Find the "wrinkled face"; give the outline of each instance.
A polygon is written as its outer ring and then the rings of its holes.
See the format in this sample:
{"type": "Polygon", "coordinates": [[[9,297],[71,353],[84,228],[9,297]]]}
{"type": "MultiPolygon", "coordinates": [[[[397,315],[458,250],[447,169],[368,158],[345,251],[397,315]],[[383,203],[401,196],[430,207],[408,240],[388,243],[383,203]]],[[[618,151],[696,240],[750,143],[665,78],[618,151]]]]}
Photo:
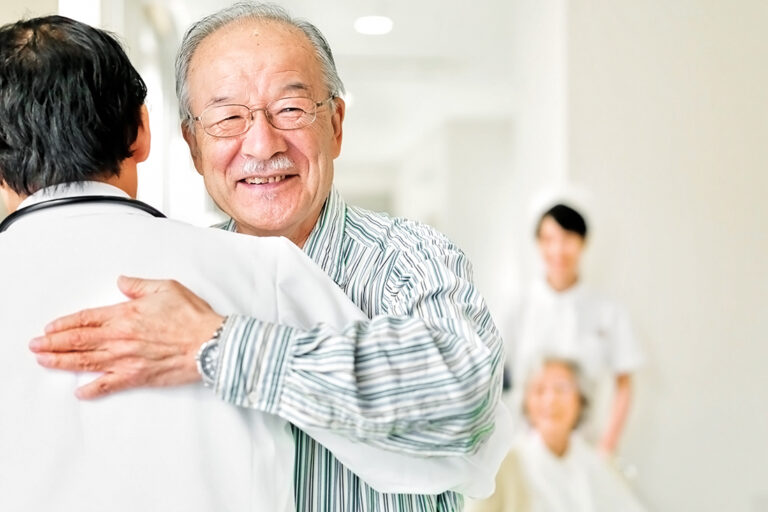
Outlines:
{"type": "Polygon", "coordinates": [[[547,216],[542,220],[537,239],[539,249],[546,268],[546,272],[550,280],[563,281],[573,281],[578,277],[580,260],[584,247],[584,239],[575,232],[565,230],[551,217],[547,216]]]}
{"type": "Polygon", "coordinates": [[[524,404],[528,419],[532,426],[546,438],[566,439],[575,427],[581,408],[580,398],[577,381],[570,367],[564,364],[552,362],[545,365],[530,381],[525,391],[524,404]]]}
{"type": "MultiPolygon", "coordinates": [[[[264,236],[285,236],[301,247],[313,228],[331,188],[333,176],[333,161],[340,152],[344,103],[337,98],[335,114],[329,101],[319,107],[314,124],[291,131],[278,130],[268,123],[263,111],[255,112],[252,126],[244,134],[229,138],[216,138],[206,133],[198,121],[193,133],[182,128],[196,168],[203,177],[208,192],[220,208],[235,219],[240,232],[264,236]]],[[[275,22],[243,21],[225,26],[203,40],[192,57],[188,74],[188,87],[192,116],[199,116],[204,109],[213,105],[240,104],[253,108],[262,108],[271,101],[286,97],[308,97],[319,103],[329,96],[314,48],[304,34],[296,28],[275,22]]]]}

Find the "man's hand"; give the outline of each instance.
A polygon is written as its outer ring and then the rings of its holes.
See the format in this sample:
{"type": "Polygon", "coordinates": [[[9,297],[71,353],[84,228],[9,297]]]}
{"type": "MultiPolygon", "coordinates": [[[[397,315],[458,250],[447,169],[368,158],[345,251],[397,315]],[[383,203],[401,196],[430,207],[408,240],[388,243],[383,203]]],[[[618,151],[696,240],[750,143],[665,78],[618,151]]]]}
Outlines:
{"type": "Polygon", "coordinates": [[[211,337],[224,320],[204,301],[178,282],[165,280],[149,280],[120,276],[117,287],[131,300],[116,305],[85,310],[58,319],[46,326],[44,336],[31,340],[30,349],[37,354],[37,362],[44,367],[74,371],[101,372],[101,376],[76,390],[76,397],[83,399],[92,399],[121,390],[140,387],[172,386],[186,384],[200,379],[196,366],[195,355],[200,346],[211,337]]]}

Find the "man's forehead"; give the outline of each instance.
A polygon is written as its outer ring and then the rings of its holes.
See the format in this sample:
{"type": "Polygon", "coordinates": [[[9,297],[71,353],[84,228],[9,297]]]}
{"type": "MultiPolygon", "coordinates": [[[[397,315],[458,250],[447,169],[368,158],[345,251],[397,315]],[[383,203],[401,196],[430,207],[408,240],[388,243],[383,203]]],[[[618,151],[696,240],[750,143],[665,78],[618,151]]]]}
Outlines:
{"type": "Polygon", "coordinates": [[[322,67],[314,48],[305,34],[299,28],[277,21],[245,20],[232,23],[221,28],[204,39],[193,54],[189,74],[191,99],[205,102],[204,106],[236,99],[244,93],[251,95],[284,96],[288,95],[311,96],[314,90],[322,87],[322,67]],[[203,90],[197,87],[204,84],[203,90]]]}
{"type": "Polygon", "coordinates": [[[216,64],[220,62],[233,67],[261,65],[286,66],[298,69],[303,73],[314,74],[315,71],[321,71],[322,66],[314,47],[305,33],[296,27],[279,21],[263,20],[244,20],[231,23],[220,28],[201,41],[191,56],[189,73],[200,70],[204,73],[209,73],[216,68],[216,64]]]}
{"type": "Polygon", "coordinates": [[[295,46],[312,48],[311,42],[305,33],[297,27],[278,20],[252,19],[244,19],[234,21],[219,28],[207,36],[200,42],[198,49],[210,44],[233,39],[246,40],[250,39],[254,43],[258,45],[265,44],[290,44],[295,46]]]}

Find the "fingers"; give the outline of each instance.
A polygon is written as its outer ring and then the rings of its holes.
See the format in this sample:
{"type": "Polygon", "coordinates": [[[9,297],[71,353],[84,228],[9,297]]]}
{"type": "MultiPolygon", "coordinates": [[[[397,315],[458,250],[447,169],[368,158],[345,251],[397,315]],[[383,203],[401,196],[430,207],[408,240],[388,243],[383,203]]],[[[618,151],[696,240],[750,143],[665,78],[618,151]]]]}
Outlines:
{"type": "Polygon", "coordinates": [[[47,334],[72,329],[86,327],[97,327],[101,325],[106,321],[113,317],[118,316],[121,305],[113,305],[104,307],[82,310],[76,313],[64,316],[54,320],[45,326],[45,333],[47,334]]]}
{"type": "Polygon", "coordinates": [[[38,353],[36,357],[38,364],[46,368],[72,371],[95,372],[102,371],[113,358],[112,354],[102,351],[94,352],[38,353]]]}
{"type": "Polygon", "coordinates": [[[32,339],[29,344],[30,350],[37,353],[44,352],[76,352],[94,350],[102,348],[104,342],[110,339],[116,339],[121,334],[113,331],[113,330],[89,327],[84,328],[74,327],[66,331],[54,332],[50,332],[43,336],[32,339]]]}
{"type": "Polygon", "coordinates": [[[120,391],[142,387],[161,387],[182,385],[200,381],[200,377],[194,364],[186,365],[177,360],[173,360],[160,371],[143,365],[138,361],[131,370],[126,367],[125,371],[107,372],[96,379],[78,388],[75,393],[77,398],[87,400],[98,398],[120,391]]]}
{"type": "MultiPolygon", "coordinates": [[[[45,332],[50,333],[85,327],[96,327],[111,319],[122,316],[122,303],[110,306],[88,309],[58,318],[46,325],[45,332]]],[[[122,293],[131,298],[137,298],[181,286],[174,280],[154,280],[120,276],[118,280],[118,286],[122,293]]]]}
{"type": "Polygon", "coordinates": [[[115,392],[135,386],[130,386],[130,379],[123,375],[112,373],[107,373],[92,381],[78,388],[75,392],[76,397],[83,400],[90,400],[102,397],[115,392]]]}
{"type": "Polygon", "coordinates": [[[118,287],[123,294],[132,299],[136,299],[147,295],[161,292],[178,286],[178,282],[171,280],[167,280],[147,279],[124,276],[119,276],[118,281],[118,287]]]}

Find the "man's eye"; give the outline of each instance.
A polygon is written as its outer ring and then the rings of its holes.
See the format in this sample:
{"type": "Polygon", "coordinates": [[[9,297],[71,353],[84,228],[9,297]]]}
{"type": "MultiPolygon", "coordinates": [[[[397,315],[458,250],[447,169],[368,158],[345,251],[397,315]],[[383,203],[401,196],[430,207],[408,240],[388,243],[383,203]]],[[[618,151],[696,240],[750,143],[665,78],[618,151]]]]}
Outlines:
{"type": "Polygon", "coordinates": [[[245,118],[241,115],[234,114],[224,117],[216,122],[218,123],[222,123],[230,121],[239,121],[245,118]]]}
{"type": "Polygon", "coordinates": [[[305,113],[304,110],[299,107],[291,106],[285,106],[280,109],[277,113],[277,115],[281,115],[290,114],[299,115],[305,113]]]}

